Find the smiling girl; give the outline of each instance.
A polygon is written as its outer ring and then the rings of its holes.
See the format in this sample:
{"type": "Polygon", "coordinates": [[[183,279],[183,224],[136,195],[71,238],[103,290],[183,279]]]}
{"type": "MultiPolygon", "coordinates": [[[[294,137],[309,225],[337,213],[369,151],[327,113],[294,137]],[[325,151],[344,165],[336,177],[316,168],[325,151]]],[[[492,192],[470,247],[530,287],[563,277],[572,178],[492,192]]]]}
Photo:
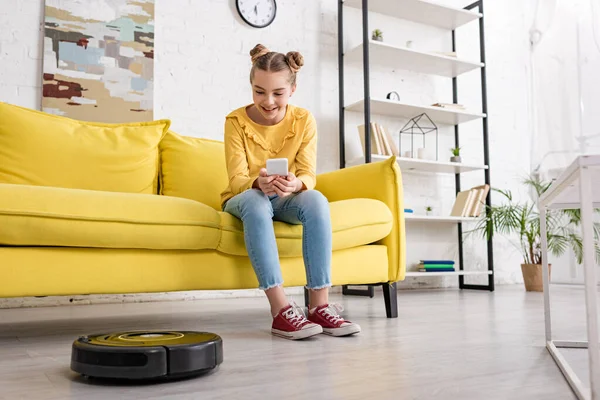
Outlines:
{"type": "Polygon", "coordinates": [[[339,306],[328,303],[328,289],[331,285],[332,233],[328,200],[315,189],[316,173],[317,130],[315,119],[309,111],[287,103],[296,90],[296,75],[305,62],[299,52],[280,53],[271,51],[259,44],[251,50],[252,66],[250,74],[254,102],[229,113],[225,123],[225,147],[229,186],[222,194],[223,210],[242,220],[246,248],[258,280],[260,289],[264,290],[269,301],[273,318],[271,333],[290,339],[300,339],[323,333],[335,336],[345,336],[360,332],[359,325],[345,320],[338,315],[339,306]],[[295,304],[288,301],[285,294],[273,224],[273,220],[303,225],[302,245],[309,298],[308,317],[295,304]],[[287,158],[289,167],[288,176],[268,176],[265,167],[266,161],[272,158],[287,158]]]}

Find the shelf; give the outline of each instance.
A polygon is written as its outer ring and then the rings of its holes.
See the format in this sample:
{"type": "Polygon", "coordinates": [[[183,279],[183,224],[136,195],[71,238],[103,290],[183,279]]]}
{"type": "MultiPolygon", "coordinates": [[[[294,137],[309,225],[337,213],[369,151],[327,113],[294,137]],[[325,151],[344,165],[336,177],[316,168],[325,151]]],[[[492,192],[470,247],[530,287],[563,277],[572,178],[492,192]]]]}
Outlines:
{"type": "MultiPolygon", "coordinates": [[[[484,165],[478,165],[450,162],[436,161],[401,157],[397,157],[397,162],[402,170],[409,171],[413,171],[437,173],[442,173],[455,174],[488,169],[488,166],[484,165]]],[[[390,156],[375,155],[371,155],[371,161],[382,161],[388,159],[390,156]]]]}
{"type": "Polygon", "coordinates": [[[443,272],[429,272],[411,271],[407,271],[405,275],[407,277],[423,277],[448,276],[471,275],[491,275],[493,271],[489,271],[465,271],[443,272]]]}
{"type": "MultiPolygon", "coordinates": [[[[479,13],[459,8],[441,5],[434,2],[418,0],[369,0],[369,11],[428,25],[451,30],[478,19],[482,16],[479,13]]],[[[345,0],[344,5],[354,8],[362,9],[362,0],[345,0]]]]}
{"type": "Polygon", "coordinates": [[[421,215],[409,213],[404,213],[405,220],[408,221],[433,222],[454,223],[460,223],[467,222],[476,221],[479,219],[475,217],[466,217],[444,216],[433,216],[421,215]]]}
{"type": "MultiPolygon", "coordinates": [[[[384,99],[371,99],[370,105],[371,109],[371,114],[384,115],[398,117],[412,118],[420,114],[425,113],[435,122],[440,124],[455,125],[474,120],[484,118],[486,114],[478,113],[474,113],[451,109],[431,106],[423,106],[384,99]]],[[[347,111],[364,112],[364,99],[360,100],[345,107],[347,111]]]]}
{"type": "MultiPolygon", "coordinates": [[[[462,74],[482,67],[484,65],[479,62],[471,62],[452,57],[430,53],[392,45],[375,41],[369,41],[369,56],[370,64],[375,65],[384,65],[420,73],[436,75],[447,77],[455,77],[462,74]]],[[[350,62],[362,62],[363,56],[363,44],[360,45],[350,50],[344,55],[346,60],[350,62]]]]}
{"type": "Polygon", "coordinates": [[[455,174],[488,169],[488,166],[484,165],[473,165],[461,163],[445,162],[400,157],[399,157],[397,160],[401,170],[412,171],[419,171],[437,173],[444,173],[455,174]]]}
{"type": "MultiPolygon", "coordinates": [[[[439,173],[455,174],[488,169],[488,166],[450,162],[445,162],[401,157],[397,157],[397,162],[403,172],[414,171],[418,172],[439,173]]],[[[378,162],[387,160],[392,156],[371,154],[371,162],[378,162]]],[[[364,158],[359,158],[346,165],[349,166],[359,165],[364,163],[364,158]]]]}
{"type": "MultiPolygon", "coordinates": [[[[435,3],[442,0],[339,0],[342,7],[338,7],[338,20],[343,21],[344,13],[351,13],[353,24],[338,24],[338,37],[345,43],[344,30],[351,30],[354,34],[352,47],[338,46],[338,80],[340,91],[350,84],[356,91],[356,95],[349,96],[339,104],[341,135],[339,143],[342,165],[347,167],[364,164],[365,156],[347,159],[343,150],[346,144],[347,134],[343,127],[357,119],[375,121],[383,116],[396,119],[400,123],[425,114],[438,126],[456,126],[466,123],[482,121],[483,145],[483,155],[489,152],[488,136],[489,130],[485,120],[489,112],[486,101],[487,89],[484,71],[486,67],[483,25],[483,13],[470,10],[482,10],[482,4],[472,3],[467,9],[435,3]],[[409,71],[407,78],[425,75],[442,77],[440,83],[448,78],[453,78],[452,92],[440,97],[433,86],[424,88],[424,96],[414,97],[400,94],[401,101],[386,99],[385,92],[373,93],[366,84],[359,94],[356,79],[344,79],[344,67],[345,63],[353,73],[361,69],[364,77],[370,76],[371,81],[382,78],[381,73],[393,71],[409,71]],[[418,31],[424,29],[452,34],[453,46],[455,29],[467,24],[478,32],[481,59],[462,54],[462,58],[440,53],[426,44],[404,47],[404,41],[417,41],[421,35],[418,31]],[[437,107],[430,104],[449,102],[449,98],[457,99],[459,77],[470,72],[469,78],[480,74],[481,104],[469,104],[469,109],[450,107],[437,107]],[[392,26],[400,24],[407,30],[405,38],[395,43],[370,40],[371,31],[377,26],[369,26],[369,21],[378,14],[386,17],[377,23],[392,26]],[[363,55],[366,51],[369,55],[369,63],[364,63],[363,55]],[[355,21],[359,13],[363,22],[355,21]]],[[[455,174],[458,186],[463,173],[473,171],[488,171],[490,166],[450,162],[449,154],[440,161],[403,157],[394,157],[400,169],[407,173],[455,174]]],[[[418,214],[403,213],[408,232],[423,229],[449,229],[449,234],[463,223],[474,226],[485,221],[480,217],[463,217],[426,215],[424,207],[417,210],[418,214]]],[[[463,288],[493,290],[493,283],[489,277],[493,276],[493,256],[491,252],[491,242],[487,241],[488,267],[491,271],[473,271],[431,272],[407,271],[406,277],[428,278],[432,277],[476,275],[487,276],[486,284],[466,284],[463,288]]],[[[392,156],[370,155],[371,162],[387,160],[392,156]]],[[[458,241],[459,258],[463,259],[464,253],[459,236],[458,241]]],[[[457,147],[459,131],[455,128],[455,140],[457,147]]],[[[471,33],[468,39],[475,40],[475,34],[471,33]]],[[[486,183],[489,184],[489,174],[486,173],[486,183]]],[[[387,28],[383,27],[384,37],[387,28]]],[[[434,78],[435,83],[441,78],[434,78]]]]}

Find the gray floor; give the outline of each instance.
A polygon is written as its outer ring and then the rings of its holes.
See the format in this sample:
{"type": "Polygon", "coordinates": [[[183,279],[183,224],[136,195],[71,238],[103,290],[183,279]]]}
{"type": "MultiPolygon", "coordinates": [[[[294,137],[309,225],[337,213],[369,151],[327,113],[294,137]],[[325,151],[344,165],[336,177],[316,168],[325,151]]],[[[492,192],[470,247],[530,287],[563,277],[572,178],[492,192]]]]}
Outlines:
{"type": "MultiPolygon", "coordinates": [[[[399,319],[385,319],[382,297],[371,299],[335,295],[334,299],[346,308],[346,317],[362,324],[363,333],[356,337],[342,338],[320,337],[306,341],[294,342],[270,336],[268,332],[270,325],[265,298],[201,301],[59,307],[0,310],[0,399],[158,399],[269,399],[273,398],[356,399],[575,399],[574,395],[543,345],[543,299],[541,293],[526,293],[521,286],[499,287],[495,293],[451,289],[436,291],[401,291],[399,295],[400,315],[399,319]],[[224,338],[225,361],[217,371],[201,378],[168,383],[141,386],[94,384],[82,379],[69,369],[71,343],[78,335],[92,332],[143,328],[208,330],[218,333],[224,338]]],[[[555,330],[557,339],[585,339],[583,296],[582,289],[570,287],[552,287],[555,330]]],[[[578,372],[587,382],[585,349],[568,352],[578,372]]]]}

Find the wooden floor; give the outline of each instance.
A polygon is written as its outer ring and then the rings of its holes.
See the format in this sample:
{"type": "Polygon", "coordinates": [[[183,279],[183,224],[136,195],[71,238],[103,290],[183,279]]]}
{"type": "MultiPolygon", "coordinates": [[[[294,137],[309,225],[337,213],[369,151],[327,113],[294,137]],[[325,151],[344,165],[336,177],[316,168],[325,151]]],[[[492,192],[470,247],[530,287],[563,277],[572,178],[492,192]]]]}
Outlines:
{"type": "MultiPolygon", "coordinates": [[[[296,343],[269,335],[270,322],[264,298],[134,304],[96,305],[0,310],[0,399],[218,399],[503,399],[575,399],[574,395],[544,346],[543,301],[541,293],[526,293],[521,286],[500,287],[495,293],[452,289],[436,291],[400,291],[399,296],[399,319],[385,319],[382,296],[372,299],[335,295],[333,300],[345,306],[347,318],[360,323],[364,329],[360,335],[348,338],[321,337],[296,343]],[[144,328],[207,330],[223,336],[225,361],[217,371],[199,378],[152,385],[136,385],[95,383],[83,379],[69,369],[71,343],[80,334],[144,328]]],[[[555,328],[558,339],[585,339],[583,290],[571,287],[552,287],[555,328]]],[[[577,350],[571,356],[578,372],[586,374],[585,350],[577,350]]]]}

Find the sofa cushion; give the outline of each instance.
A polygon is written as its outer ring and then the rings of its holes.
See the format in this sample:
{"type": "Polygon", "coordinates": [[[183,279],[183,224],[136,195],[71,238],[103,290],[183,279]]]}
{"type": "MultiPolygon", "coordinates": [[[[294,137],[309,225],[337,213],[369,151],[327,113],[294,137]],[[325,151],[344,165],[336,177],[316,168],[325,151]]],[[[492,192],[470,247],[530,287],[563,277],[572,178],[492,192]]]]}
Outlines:
{"type": "MultiPolygon", "coordinates": [[[[392,226],[392,215],[388,207],[381,201],[363,198],[338,201],[330,203],[330,208],[333,236],[333,250],[345,249],[373,243],[385,237],[390,233],[392,226]]],[[[239,219],[226,212],[219,212],[221,219],[222,237],[217,249],[226,254],[242,256],[247,255],[243,233],[243,225],[239,219]]],[[[302,257],[302,226],[275,221],[274,226],[279,253],[281,257],[302,257]]]]}
{"type": "Polygon", "coordinates": [[[10,183],[119,192],[157,194],[159,157],[158,144],[170,126],[169,120],[121,124],[109,124],[84,122],[19,107],[0,102],[0,183],[10,183]]]}
{"type": "Polygon", "coordinates": [[[215,210],[203,204],[185,199],[164,196],[108,192],[9,184],[0,184],[0,245],[89,247],[95,248],[164,249],[191,250],[215,249],[220,239],[219,225],[220,219],[215,210]]]}
{"type": "Polygon", "coordinates": [[[164,195],[179,197],[195,200],[210,206],[220,211],[220,194],[227,186],[228,181],[223,142],[215,141],[207,139],[184,137],[169,131],[160,143],[161,164],[160,175],[160,193],[164,195]]]}

